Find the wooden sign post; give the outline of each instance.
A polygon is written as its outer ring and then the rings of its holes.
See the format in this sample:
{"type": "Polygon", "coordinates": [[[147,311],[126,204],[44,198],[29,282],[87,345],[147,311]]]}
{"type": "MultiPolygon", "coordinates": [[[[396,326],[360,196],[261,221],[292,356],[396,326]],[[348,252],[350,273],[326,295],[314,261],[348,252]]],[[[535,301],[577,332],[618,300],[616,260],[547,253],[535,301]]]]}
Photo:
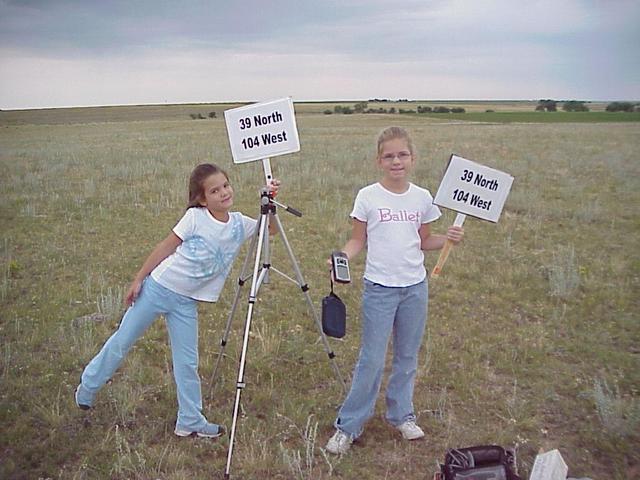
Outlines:
{"type": "MultiPolygon", "coordinates": [[[[434,199],[434,204],[454,210],[458,213],[454,222],[454,226],[462,226],[467,215],[497,223],[514,179],[510,174],[487,167],[456,155],[451,155],[448,166],[434,199]]],[[[441,251],[438,261],[431,274],[432,279],[439,276],[453,245],[448,239],[441,251]]]]}

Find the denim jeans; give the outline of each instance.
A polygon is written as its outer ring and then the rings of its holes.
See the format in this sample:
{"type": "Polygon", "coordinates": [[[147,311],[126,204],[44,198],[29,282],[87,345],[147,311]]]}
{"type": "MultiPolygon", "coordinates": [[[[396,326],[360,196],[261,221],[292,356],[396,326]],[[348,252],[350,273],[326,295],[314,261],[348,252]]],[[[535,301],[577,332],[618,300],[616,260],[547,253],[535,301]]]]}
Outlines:
{"type": "Polygon", "coordinates": [[[174,376],[177,388],[178,404],[177,424],[186,429],[197,429],[207,422],[202,412],[201,386],[198,371],[198,335],[197,302],[190,298],[176,293],[159,284],[149,276],[145,280],[139,296],[133,305],[126,312],[118,328],[107,341],[99,352],[85,368],[81,378],[82,386],[94,396],[112,376],[124,359],[132,346],[160,314],[165,315],[171,345],[174,376]]]}
{"type": "Polygon", "coordinates": [[[391,425],[398,426],[408,420],[414,420],[413,395],[417,365],[417,359],[426,323],[427,311],[428,286],[426,280],[418,284],[407,287],[387,287],[373,283],[365,279],[362,300],[362,326],[360,354],[354,370],[351,388],[340,410],[334,426],[355,438],[361,435],[365,423],[373,414],[383,375],[388,341],[393,338],[393,352],[392,371],[389,378],[386,394],[386,419],[391,425]]]}

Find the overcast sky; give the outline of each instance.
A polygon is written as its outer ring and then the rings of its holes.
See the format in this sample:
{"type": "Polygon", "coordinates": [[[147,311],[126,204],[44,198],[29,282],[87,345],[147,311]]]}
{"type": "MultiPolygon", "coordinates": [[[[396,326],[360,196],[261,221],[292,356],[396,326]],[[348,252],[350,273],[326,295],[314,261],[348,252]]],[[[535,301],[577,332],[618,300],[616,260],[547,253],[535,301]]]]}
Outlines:
{"type": "Polygon", "coordinates": [[[204,1],[156,0],[0,0],[0,109],[9,109],[69,106],[238,101],[258,101],[290,96],[294,101],[384,98],[431,99],[525,99],[640,100],[640,0],[255,0],[204,1]]]}

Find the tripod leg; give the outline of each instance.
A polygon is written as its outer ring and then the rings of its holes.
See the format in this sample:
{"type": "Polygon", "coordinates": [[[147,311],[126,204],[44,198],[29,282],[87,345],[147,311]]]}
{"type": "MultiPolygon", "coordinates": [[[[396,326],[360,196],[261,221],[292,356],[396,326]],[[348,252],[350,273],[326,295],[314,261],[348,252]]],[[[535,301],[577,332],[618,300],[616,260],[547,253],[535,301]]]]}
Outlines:
{"type": "Polygon", "coordinates": [[[246,361],[252,318],[254,304],[255,304],[259,285],[263,278],[264,271],[259,275],[262,250],[264,242],[264,237],[268,227],[268,213],[263,213],[261,218],[256,251],[249,301],[243,337],[243,342],[236,386],[236,393],[230,435],[229,446],[225,471],[224,478],[229,478],[231,464],[234,445],[236,428],[242,390],[245,388],[244,376],[246,361]]]}
{"type": "Polygon", "coordinates": [[[209,388],[207,398],[211,398],[212,393],[217,377],[218,370],[221,362],[228,339],[231,327],[231,324],[236,311],[240,296],[241,291],[247,277],[245,277],[250,258],[256,247],[260,228],[260,222],[262,221],[262,217],[260,217],[256,226],[256,230],[253,236],[250,246],[248,250],[238,279],[238,283],[236,286],[235,295],[231,310],[228,316],[226,325],[220,345],[220,350],[209,383],[209,388]]]}
{"type": "Polygon", "coordinates": [[[325,351],[327,354],[337,377],[342,386],[343,391],[346,395],[347,390],[346,385],[335,360],[335,353],[332,351],[326,336],[322,329],[322,324],[314,306],[311,298],[308,292],[309,288],[304,279],[295,257],[292,249],[288,241],[277,213],[273,213],[272,217],[275,221],[278,231],[287,251],[295,272],[298,283],[301,288],[320,334],[325,351]]]}

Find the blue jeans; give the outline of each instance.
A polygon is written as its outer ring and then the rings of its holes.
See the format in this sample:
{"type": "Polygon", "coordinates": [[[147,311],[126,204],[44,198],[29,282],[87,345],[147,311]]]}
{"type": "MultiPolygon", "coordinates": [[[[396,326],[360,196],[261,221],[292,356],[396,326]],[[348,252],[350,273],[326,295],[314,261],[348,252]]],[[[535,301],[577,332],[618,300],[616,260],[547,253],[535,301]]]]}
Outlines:
{"type": "Polygon", "coordinates": [[[416,420],[412,401],[417,367],[417,358],[426,324],[427,310],[428,286],[426,280],[418,284],[407,287],[387,287],[373,283],[365,279],[362,300],[362,328],[360,354],[354,372],[351,388],[340,410],[335,423],[336,428],[356,438],[361,435],[366,421],[373,415],[377,396],[380,390],[389,338],[393,338],[393,362],[386,393],[386,420],[394,426],[398,426],[408,420],[416,420]]]}
{"type": "Polygon", "coordinates": [[[123,361],[131,347],[159,315],[165,315],[171,345],[174,376],[177,388],[178,404],[177,424],[183,428],[195,430],[208,422],[202,413],[202,403],[200,379],[198,373],[198,336],[197,303],[194,299],[175,293],[159,284],[149,276],[145,280],[139,296],[133,305],[126,312],[118,328],[107,341],[99,352],[85,368],[81,378],[82,386],[94,396],[112,376],[123,361]]]}

